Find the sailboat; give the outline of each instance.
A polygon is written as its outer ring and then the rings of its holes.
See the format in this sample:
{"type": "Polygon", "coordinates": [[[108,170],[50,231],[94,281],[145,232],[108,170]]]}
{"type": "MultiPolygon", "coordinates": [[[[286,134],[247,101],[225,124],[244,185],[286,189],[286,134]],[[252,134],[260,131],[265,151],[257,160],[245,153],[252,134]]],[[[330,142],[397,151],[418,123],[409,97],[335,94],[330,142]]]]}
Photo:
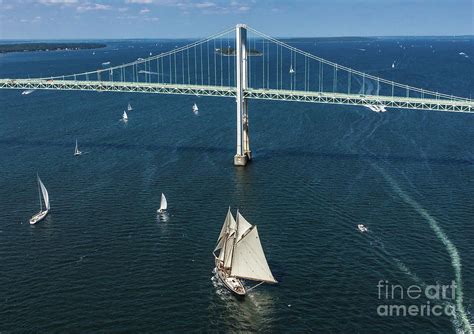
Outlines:
{"type": "Polygon", "coordinates": [[[291,74],[295,73],[295,71],[292,66],[291,64],[290,66],[289,73],[291,74]]]}
{"type": "Polygon", "coordinates": [[[124,122],[127,122],[128,120],[128,116],[125,110],[123,113],[123,117],[122,118],[124,122]]]}
{"type": "Polygon", "coordinates": [[[192,107],[192,109],[193,113],[197,115],[199,110],[199,109],[196,103],[194,103],[192,107]]]}
{"type": "Polygon", "coordinates": [[[36,214],[30,219],[30,224],[35,224],[45,218],[48,213],[50,209],[49,195],[47,190],[46,188],[40,179],[38,175],[37,178],[39,191],[40,211],[36,214]],[[43,201],[44,199],[45,206],[45,210],[43,210],[43,201]]]}
{"type": "Polygon", "coordinates": [[[245,296],[247,292],[253,289],[264,282],[271,283],[277,283],[269,267],[260,242],[257,226],[250,224],[237,210],[237,219],[235,220],[229,208],[226,218],[223,225],[215,248],[213,252],[218,278],[228,290],[239,296],[245,296]],[[247,290],[242,283],[242,279],[261,282],[247,290]]]}
{"type": "Polygon", "coordinates": [[[358,224],[357,226],[359,231],[363,233],[368,231],[368,228],[362,224],[358,224]]]}
{"type": "Polygon", "coordinates": [[[167,209],[167,201],[165,196],[162,192],[161,196],[161,200],[160,207],[157,211],[159,213],[164,213],[167,209]]]}
{"type": "Polygon", "coordinates": [[[127,110],[128,111],[132,111],[133,109],[130,103],[128,103],[127,110]]]}
{"type": "Polygon", "coordinates": [[[78,148],[78,142],[76,138],[76,143],[75,147],[74,156],[78,156],[82,154],[82,153],[78,148]]]}

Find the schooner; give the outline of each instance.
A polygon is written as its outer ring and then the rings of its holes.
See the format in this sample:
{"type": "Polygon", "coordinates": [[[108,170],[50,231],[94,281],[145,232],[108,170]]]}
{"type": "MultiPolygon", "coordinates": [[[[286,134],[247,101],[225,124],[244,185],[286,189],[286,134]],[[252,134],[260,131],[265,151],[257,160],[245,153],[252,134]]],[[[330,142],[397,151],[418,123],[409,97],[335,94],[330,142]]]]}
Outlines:
{"type": "Polygon", "coordinates": [[[218,277],[227,289],[239,296],[245,296],[246,292],[265,282],[270,283],[277,283],[270,270],[262,247],[256,225],[251,225],[237,210],[237,219],[235,220],[229,208],[225,221],[223,225],[215,248],[213,252],[215,259],[216,270],[218,277]],[[246,290],[240,279],[258,281],[258,284],[246,291],[246,290]]]}

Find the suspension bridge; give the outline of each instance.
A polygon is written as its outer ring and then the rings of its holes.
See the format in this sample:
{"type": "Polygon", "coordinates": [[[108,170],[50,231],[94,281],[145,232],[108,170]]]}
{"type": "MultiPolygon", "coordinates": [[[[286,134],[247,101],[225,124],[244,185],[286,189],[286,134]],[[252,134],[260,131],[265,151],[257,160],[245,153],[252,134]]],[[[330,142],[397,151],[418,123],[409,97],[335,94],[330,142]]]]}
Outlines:
{"type": "Polygon", "coordinates": [[[145,59],[140,58],[128,63],[87,72],[30,79],[0,79],[0,89],[31,89],[97,91],[196,95],[203,96],[231,97],[236,100],[237,137],[234,164],[238,166],[245,166],[252,157],[249,139],[248,99],[274,100],[367,106],[380,111],[387,107],[394,108],[474,113],[474,100],[418,88],[388,80],[340,65],[304,51],[262,33],[246,25],[238,24],[237,26],[206,38],[145,59]]]}

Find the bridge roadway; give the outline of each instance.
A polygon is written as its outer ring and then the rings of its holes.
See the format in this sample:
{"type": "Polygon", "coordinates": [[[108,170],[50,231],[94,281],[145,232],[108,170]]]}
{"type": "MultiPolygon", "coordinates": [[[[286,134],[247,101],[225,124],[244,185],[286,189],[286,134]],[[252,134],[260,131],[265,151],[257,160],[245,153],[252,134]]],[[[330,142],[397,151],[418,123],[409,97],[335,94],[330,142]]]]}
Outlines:
{"type": "MultiPolygon", "coordinates": [[[[272,100],[350,105],[381,105],[394,108],[430,110],[454,112],[474,113],[474,100],[462,99],[433,99],[395,96],[384,96],[318,92],[247,88],[244,92],[245,98],[254,99],[272,100]]],[[[94,91],[148,93],[171,94],[230,97],[236,97],[236,87],[191,85],[156,83],[124,82],[100,81],[87,81],[36,79],[0,79],[0,89],[26,89],[61,90],[94,91]]]]}

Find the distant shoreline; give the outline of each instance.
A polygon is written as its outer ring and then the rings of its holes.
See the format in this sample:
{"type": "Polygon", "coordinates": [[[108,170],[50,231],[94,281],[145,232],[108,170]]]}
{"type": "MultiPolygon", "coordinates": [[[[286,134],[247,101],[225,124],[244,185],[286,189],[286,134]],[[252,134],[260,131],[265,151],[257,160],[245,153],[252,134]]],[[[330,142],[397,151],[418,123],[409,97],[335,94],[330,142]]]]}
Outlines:
{"type": "Polygon", "coordinates": [[[89,49],[93,49],[102,48],[106,47],[106,44],[100,43],[16,43],[12,44],[0,44],[0,53],[23,52],[46,51],[63,51],[89,49]]]}

